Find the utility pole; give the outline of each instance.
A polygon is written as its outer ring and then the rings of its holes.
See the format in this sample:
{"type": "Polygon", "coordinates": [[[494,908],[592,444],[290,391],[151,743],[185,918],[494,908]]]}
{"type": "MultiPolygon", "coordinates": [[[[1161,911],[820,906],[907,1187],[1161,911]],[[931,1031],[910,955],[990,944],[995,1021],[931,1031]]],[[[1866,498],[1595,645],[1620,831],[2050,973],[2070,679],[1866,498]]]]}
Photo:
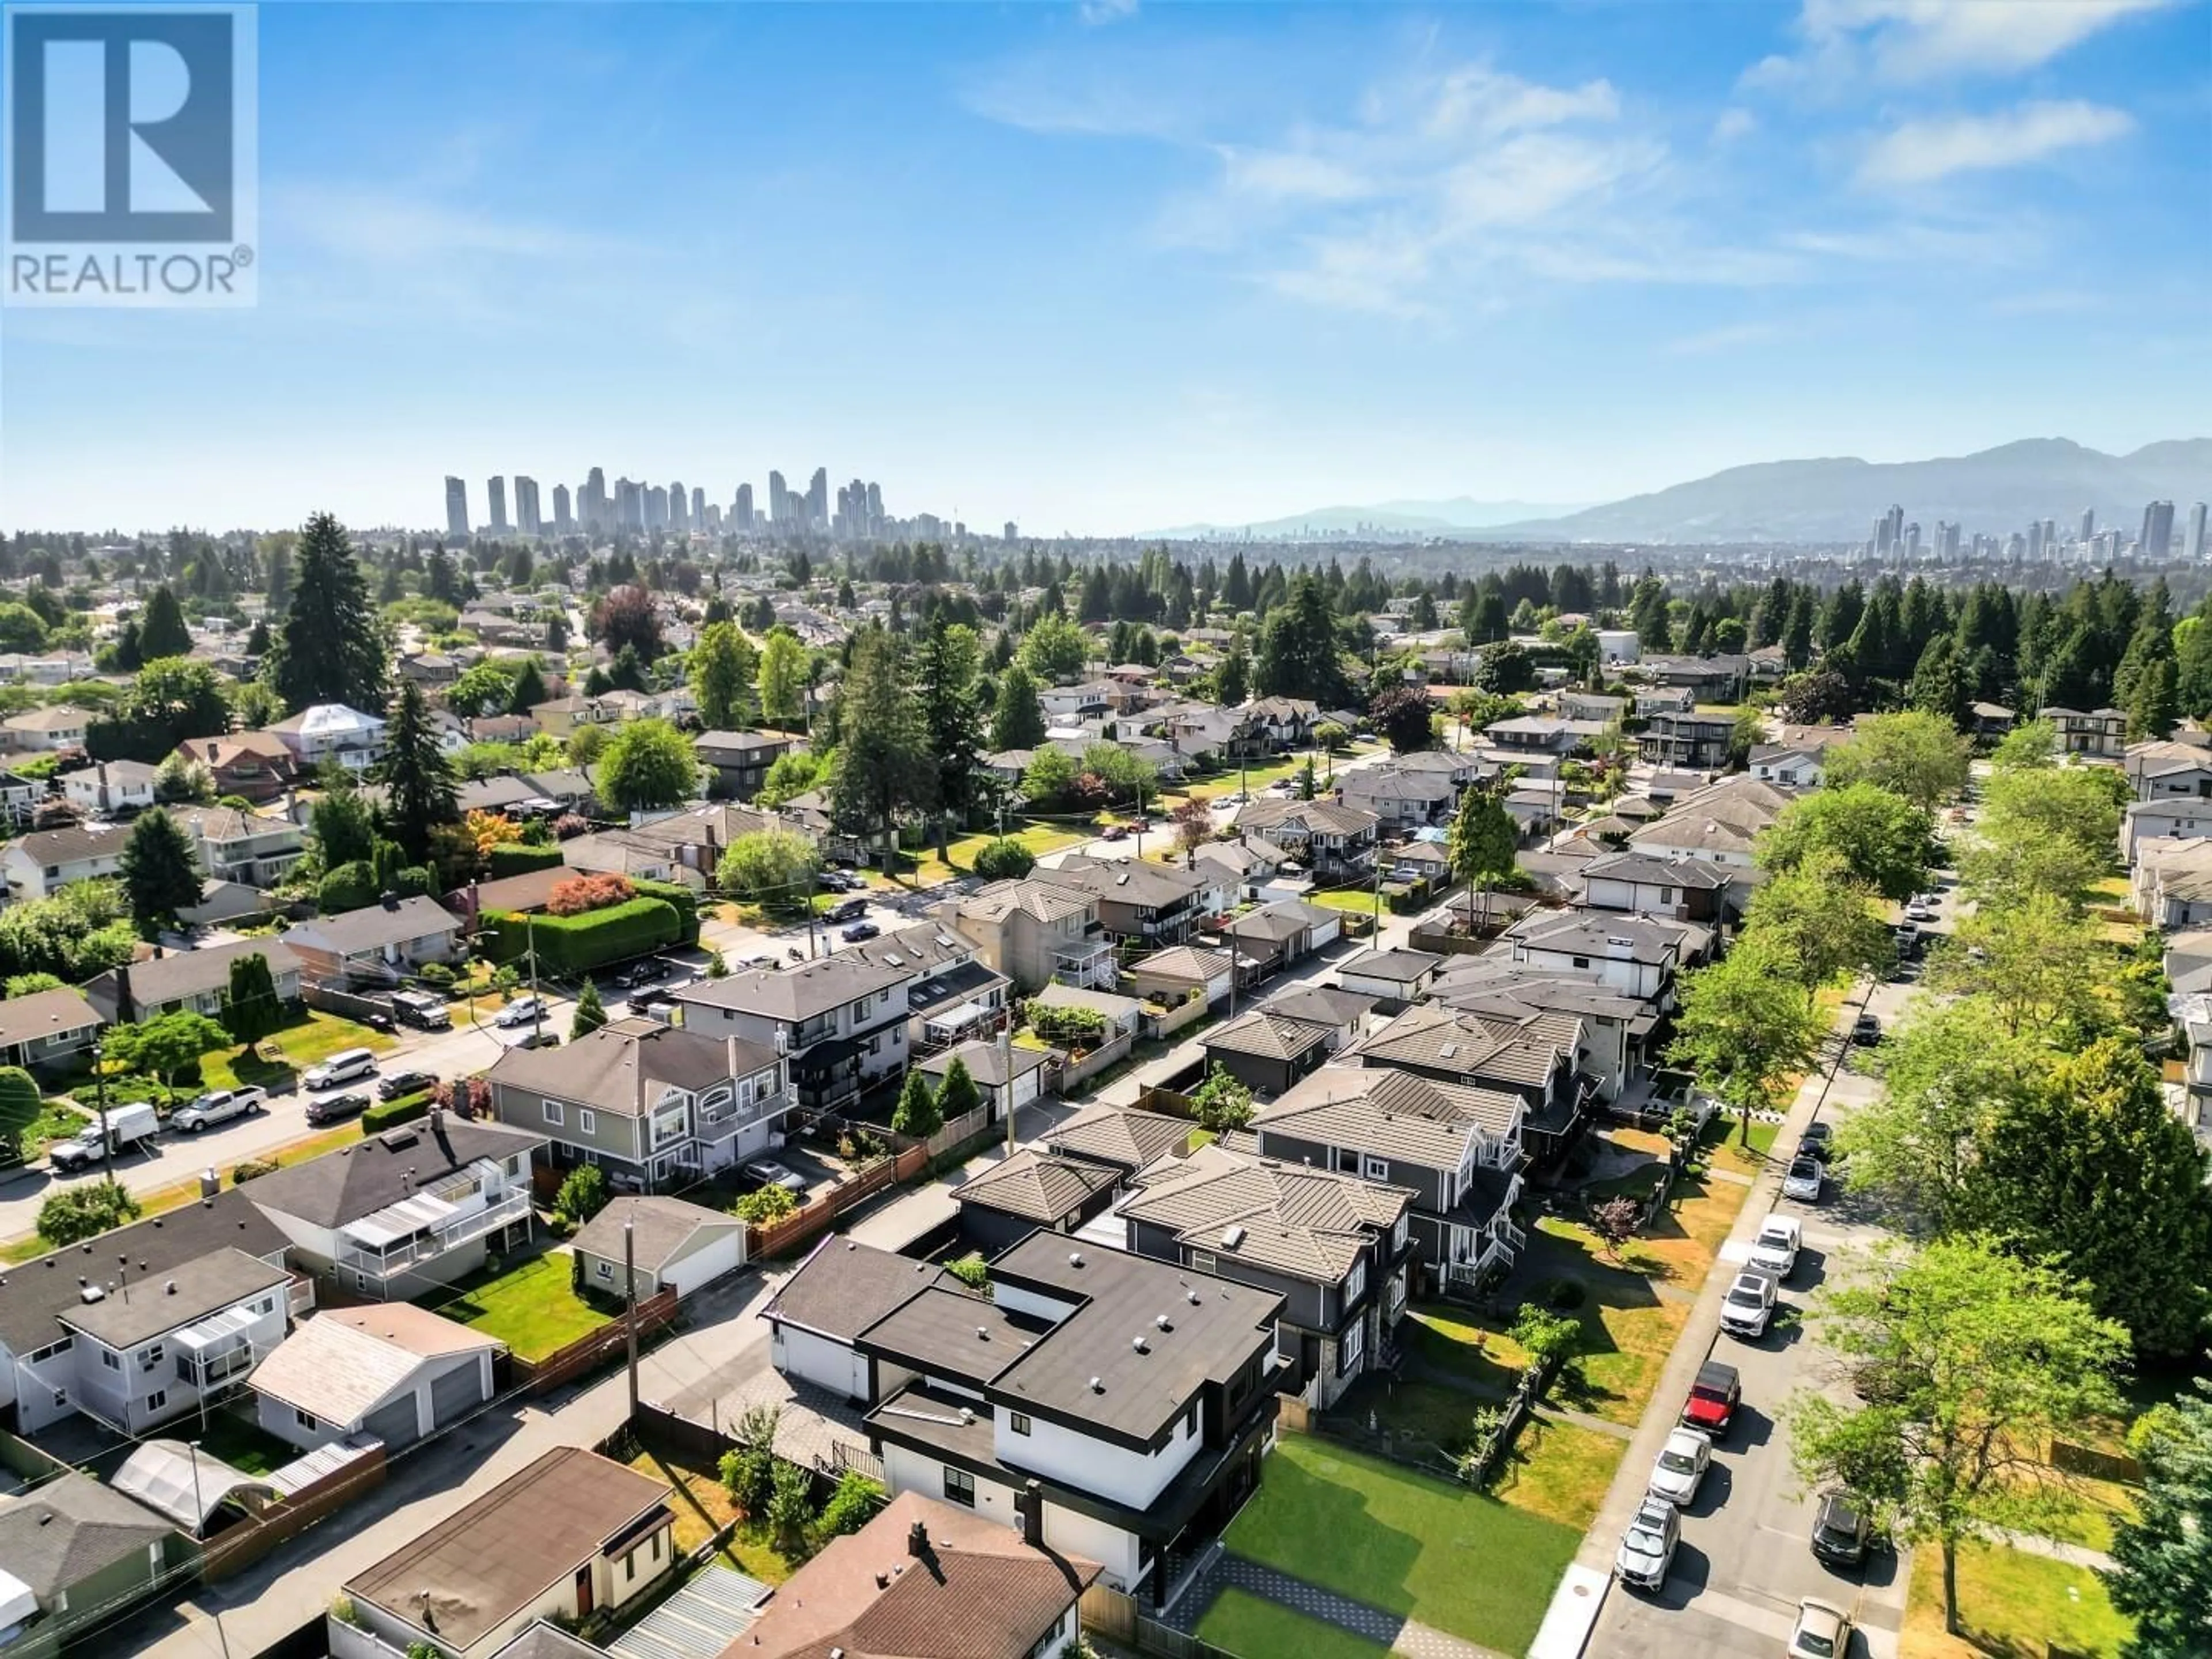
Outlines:
{"type": "Polygon", "coordinates": [[[106,1181],[112,1188],[115,1184],[105,1082],[102,1044],[96,1041],[90,1048],[95,1075],[98,1114],[101,1144],[101,1155],[106,1181]]]}
{"type": "Polygon", "coordinates": [[[537,1047],[542,1037],[544,1008],[539,992],[538,963],[534,945],[534,913],[526,915],[527,951],[530,963],[532,1000],[533,1007],[532,1048],[537,1047]]]}
{"type": "Polygon", "coordinates": [[[639,1409],[638,1344],[636,1323],[636,1291],[635,1273],[634,1203],[623,1224],[625,1305],[625,1325],[629,1425],[634,1428],[639,1409]]]}

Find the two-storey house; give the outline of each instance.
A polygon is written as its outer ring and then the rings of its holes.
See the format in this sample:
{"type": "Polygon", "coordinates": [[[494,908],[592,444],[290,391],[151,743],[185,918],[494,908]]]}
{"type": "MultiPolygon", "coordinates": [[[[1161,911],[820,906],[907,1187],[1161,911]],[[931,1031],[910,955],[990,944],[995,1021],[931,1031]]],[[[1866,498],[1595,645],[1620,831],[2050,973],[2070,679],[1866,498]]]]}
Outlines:
{"type": "Polygon", "coordinates": [[[1407,1297],[1413,1191],[1348,1175],[1231,1150],[1217,1143],[1134,1175],[1130,1194],[1115,1208],[1132,1252],[1280,1294],[1284,1306],[1277,1322],[1277,1350],[1305,1381],[1301,1397],[1316,1409],[1330,1407],[1363,1374],[1389,1364],[1407,1297]]]}
{"type": "Polygon", "coordinates": [[[10,830],[20,828],[29,821],[46,792],[45,780],[24,776],[16,772],[0,769],[0,829],[10,830]]]}
{"type": "Polygon", "coordinates": [[[1447,822],[1455,811],[1462,791],[1448,773],[1386,764],[1362,769],[1344,775],[1340,790],[1346,805],[1374,813],[1382,824],[1399,829],[1425,826],[1447,822]]]}
{"type": "Polygon", "coordinates": [[[1590,859],[1582,871],[1582,902],[1591,909],[1688,920],[1717,927],[1726,920],[1732,878],[1725,868],[1695,858],[1668,859],[1650,852],[1626,850],[1590,859]]]}
{"type": "Polygon", "coordinates": [[[1674,980],[1684,963],[1685,949],[1699,957],[1709,933],[1692,924],[1675,923],[1650,916],[1583,910],[1531,912],[1509,928],[1501,939],[1516,965],[1535,969],[1590,974],[1605,985],[1663,1012],[1672,1006],[1674,980]]]}
{"type": "Polygon", "coordinates": [[[1078,854],[1066,857],[1050,876],[1053,882],[1093,896],[1103,930],[1108,937],[1145,951],[1185,942],[1200,920],[1212,912],[1207,901],[1219,888],[1216,877],[1175,866],[1132,860],[1104,860],[1078,854]]]}
{"type": "Polygon", "coordinates": [[[259,1176],[240,1189],[289,1242],[292,1263],[358,1296],[377,1299],[408,1299],[461,1279],[483,1266],[492,1246],[505,1249],[528,1240],[532,1228],[530,1163],[545,1144],[544,1135],[494,1123],[459,1120],[434,1107],[426,1119],[385,1130],[333,1152],[259,1176]]]}
{"type": "Polygon", "coordinates": [[[913,975],[908,986],[908,1041],[910,1050],[925,1052],[959,1043],[996,1029],[1006,1006],[1012,981],[981,960],[979,948],[939,921],[923,921],[888,932],[872,940],[848,947],[842,954],[885,967],[908,970],[913,975]]]}
{"type": "Polygon", "coordinates": [[[617,1020],[558,1048],[507,1048],[487,1074],[495,1118],[544,1139],[546,1154],[556,1170],[595,1164],[623,1190],[659,1192],[690,1185],[781,1145],[783,1120],[792,1103],[781,1060],[773,1046],[635,1018],[617,1020]]]}
{"type": "Polygon", "coordinates": [[[222,806],[175,806],[167,810],[194,845],[208,877],[262,890],[276,884],[306,854],[303,830],[285,817],[249,813],[222,806]]]}
{"type": "Polygon", "coordinates": [[[790,1366],[793,1346],[782,1328],[795,1322],[816,1367],[833,1373],[842,1353],[850,1389],[871,1405],[865,1423],[893,1497],[916,1491],[1013,1527],[1030,1516],[1045,1546],[1099,1562],[1107,1585],[1158,1607],[1258,1481],[1284,1367],[1275,1351],[1280,1295],[1066,1236],[1038,1231],[992,1261],[988,1299],[897,1257],[883,1261],[880,1272],[855,1274],[864,1247],[831,1239],[789,1279],[768,1311],[778,1368],[790,1366]],[[830,1295],[817,1295],[809,1281],[819,1275],[830,1295]]]}
{"type": "Polygon", "coordinates": [[[155,803],[155,767],[131,760],[104,761],[68,774],[62,778],[64,797],[86,814],[102,817],[125,816],[146,810],[155,803]]]}
{"type": "Polygon", "coordinates": [[[2045,707],[2037,717],[2051,724],[2057,732],[2058,750],[2061,754],[2100,759],[2122,759],[2126,749],[2127,714],[2122,710],[2108,708],[2087,712],[2057,707],[2045,707]]]}
{"type": "Polygon", "coordinates": [[[2123,766],[2136,799],[2143,801],[2176,798],[2212,799],[2212,749],[2202,744],[2177,739],[2136,743],[2127,747],[2123,766]]]}
{"type": "Polygon", "coordinates": [[[1363,1040],[1352,1056],[1365,1066],[1404,1070],[1441,1081],[1518,1094],[1527,1109],[1519,1129],[1522,1146],[1534,1160],[1546,1162],[1563,1153],[1582,1126],[1596,1083],[1584,1070],[1582,1021],[1572,1014],[1546,1012],[1514,1016],[1480,1013],[1431,1004],[1410,1008],[1363,1040]]]}
{"type": "Polygon", "coordinates": [[[1735,735],[1735,720],[1732,714],[1697,713],[1690,712],[1655,712],[1638,739],[1641,758],[1650,764],[1702,770],[1717,769],[1726,765],[1735,735]]]}
{"type": "Polygon", "coordinates": [[[245,1376],[283,1338],[295,1304],[284,1235],[236,1188],[101,1236],[98,1247],[70,1247],[9,1268],[0,1281],[0,1407],[12,1406],[16,1431],[31,1435],[79,1411],[132,1437],[242,1388],[245,1376]]]}
{"type": "Polygon", "coordinates": [[[173,752],[210,769],[216,797],[237,796],[258,805],[277,801],[297,781],[301,770],[291,750],[272,732],[252,732],[187,739],[173,752]]]}
{"type": "Polygon", "coordinates": [[[1371,876],[1380,823],[1375,813],[1334,800],[1292,801],[1255,801],[1239,809],[1233,823],[1240,836],[1265,840],[1287,858],[1299,862],[1319,880],[1346,884],[1364,881],[1371,876]]]}
{"type": "Polygon", "coordinates": [[[700,763],[710,770],[723,798],[750,802],[760,789],[773,763],[793,748],[793,738],[774,732],[714,731],[702,732],[694,738],[694,753],[700,763]]]}
{"type": "Polygon", "coordinates": [[[1098,900],[1090,892],[1033,878],[998,882],[939,905],[937,915],[949,932],[972,943],[988,966],[1010,980],[1018,992],[1027,995],[1050,983],[1109,988],[1116,982],[1116,956],[1100,921],[1098,900]]]}
{"type": "Polygon", "coordinates": [[[384,757],[386,721],[342,704],[316,704],[267,728],[286,746],[301,772],[313,771],[325,761],[334,759],[350,772],[363,772],[384,757]]]}
{"type": "Polygon", "coordinates": [[[119,875],[122,850],[131,835],[128,827],[116,825],[86,825],[32,832],[0,848],[0,875],[3,875],[9,900],[15,902],[44,898],[76,882],[119,875]]]}
{"type": "Polygon", "coordinates": [[[688,1030],[713,1038],[732,1036],[785,1059],[796,1104],[818,1112],[846,1109],[865,1092],[902,1079],[908,1060],[908,1023],[914,969],[839,953],[787,969],[757,969],[691,983],[672,993],[688,1030]]]}
{"type": "Polygon", "coordinates": [[[1322,1067],[1280,1099],[1260,1109],[1251,1125],[1261,1156],[1411,1190],[1410,1228],[1413,1250],[1436,1285],[1447,1292],[1473,1293],[1491,1270],[1508,1267],[1526,1238],[1509,1213],[1521,1190],[1526,1103],[1517,1092],[1441,1082],[1406,1071],[1333,1065],[1322,1067]]]}
{"type": "Polygon", "coordinates": [[[1509,952],[1492,951],[1480,957],[1453,957],[1433,986],[1432,995],[1437,1005],[1511,1022],[1548,1012],[1577,1019],[1582,1026],[1577,1069],[1595,1082],[1599,1097],[1614,1101],[1656,1060],[1650,1044],[1660,1021],[1659,1012],[1644,1000],[1614,989],[1590,972],[1540,969],[1514,963],[1509,952]]]}

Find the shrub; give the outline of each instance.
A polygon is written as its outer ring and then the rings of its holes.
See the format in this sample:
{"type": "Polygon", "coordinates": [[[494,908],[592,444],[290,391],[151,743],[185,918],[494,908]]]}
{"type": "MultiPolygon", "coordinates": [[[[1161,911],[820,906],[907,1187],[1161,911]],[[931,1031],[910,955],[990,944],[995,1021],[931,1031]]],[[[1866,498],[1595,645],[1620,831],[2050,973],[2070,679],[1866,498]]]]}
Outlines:
{"type": "Polygon", "coordinates": [[[589,820],[576,813],[566,813],[556,819],[552,827],[556,840],[565,841],[589,832],[591,826],[589,820]]]}
{"type": "Polygon", "coordinates": [[[81,1242],[138,1217],[142,1206],[124,1188],[102,1181],[51,1194],[41,1205],[35,1225],[39,1236],[57,1249],[81,1242]]]}
{"type": "Polygon", "coordinates": [[[463,1077],[440,1080],[430,1091],[431,1097],[438,1104],[465,1118],[476,1116],[489,1103],[489,1086],[479,1079],[463,1077]]]}
{"type": "Polygon", "coordinates": [[[592,1218],[605,1206],[611,1195],[605,1174],[599,1166],[580,1164],[563,1180],[554,1203],[556,1212],[580,1224],[592,1218]]]}
{"type": "Polygon", "coordinates": [[[490,848],[486,855],[488,874],[493,880],[560,866],[563,860],[559,848],[553,846],[539,846],[519,842],[496,844],[490,848]]]}
{"type": "Polygon", "coordinates": [[[1571,1310],[1581,1307],[1586,1299],[1586,1289],[1578,1280],[1563,1277],[1548,1279],[1541,1288],[1542,1299],[1548,1308],[1563,1311],[1571,1310]]]}
{"type": "Polygon", "coordinates": [[[1024,1012],[1031,1029],[1046,1042],[1066,1042],[1079,1047],[1097,1048],[1103,1043],[1106,1031],[1106,1018],[1101,1011],[1087,1007],[1051,1005],[1038,999],[1027,1002],[1024,1012]]]}
{"type": "Polygon", "coordinates": [[[1591,1229],[1600,1241],[1607,1255],[1618,1261],[1626,1242],[1634,1236],[1642,1218],[1642,1206],[1634,1200],[1623,1194],[1604,1200],[1590,1206],[1589,1219],[1591,1229]]]}
{"type": "Polygon", "coordinates": [[[280,1166],[273,1161],[257,1159],[246,1159],[234,1165],[231,1171],[232,1184],[235,1186],[264,1175],[276,1171],[280,1166]]]}
{"type": "Polygon", "coordinates": [[[378,891],[373,871],[366,861],[359,860],[337,866],[323,877],[317,889],[317,908],[327,916],[364,908],[378,900],[378,891]]]}
{"type": "Polygon", "coordinates": [[[679,920],[678,942],[687,945],[698,943],[700,928],[698,896],[691,888],[680,883],[670,883],[633,878],[632,885],[639,896],[663,899],[676,908],[679,920]]]}
{"type": "Polygon", "coordinates": [[[360,1121],[364,1136],[375,1133],[386,1128],[422,1119],[426,1115],[432,1101],[431,1091],[424,1091],[374,1105],[363,1113],[360,1121]]]}
{"type": "Polygon", "coordinates": [[[988,1265],[979,1252],[972,1251],[966,1255],[945,1264],[945,1270],[969,1288],[976,1290],[987,1289],[988,1283],[988,1265]]]}
{"type": "Polygon", "coordinates": [[[972,861],[973,873],[988,880],[1017,879],[1027,876],[1035,866],[1036,858],[1028,848],[1014,838],[1003,836],[987,842],[978,850],[972,861]]]}
{"type": "Polygon", "coordinates": [[[734,1206],[734,1213],[750,1224],[767,1225],[781,1220],[794,1212],[798,1207],[798,1201],[787,1189],[777,1186],[768,1186],[739,1198],[734,1206]]]}
{"type": "Polygon", "coordinates": [[[449,991],[456,982],[457,975],[454,970],[445,963],[434,962],[420,965],[416,975],[425,985],[439,991],[449,991]]]}
{"type": "Polygon", "coordinates": [[[1569,1358],[1581,1341],[1583,1334],[1580,1323],[1577,1319],[1550,1312],[1532,1304],[1523,1305],[1510,1328],[1511,1336],[1529,1354],[1532,1364],[1547,1366],[1569,1358]]]}
{"type": "Polygon", "coordinates": [[[624,903],[635,896],[635,890],[628,878],[614,873],[588,872],[555,884],[545,905],[549,915],[556,918],[571,917],[624,903]]]}
{"type": "Polygon", "coordinates": [[[1191,1096],[1194,1115],[1201,1127],[1219,1133],[1248,1127],[1253,1114],[1252,1091],[1217,1062],[1206,1079],[1191,1096]]]}
{"type": "Polygon", "coordinates": [[[766,1520],[777,1549],[790,1559],[803,1559],[808,1550],[809,1535],[814,1522],[811,1474],[796,1465],[779,1461],[774,1464],[766,1520]]]}
{"type": "Polygon", "coordinates": [[[542,971],[559,976],[578,976],[608,963],[623,960],[676,942],[682,927],[676,908],[663,899],[639,896],[612,906],[577,915],[538,917],[533,926],[520,916],[502,915],[489,919],[488,955],[504,963],[524,958],[533,938],[542,971]]]}
{"type": "Polygon", "coordinates": [[[859,1532],[883,1505],[884,1491],[876,1481],[849,1469],[842,1476],[836,1489],[818,1516],[816,1528],[817,1537],[823,1540],[859,1532]]]}

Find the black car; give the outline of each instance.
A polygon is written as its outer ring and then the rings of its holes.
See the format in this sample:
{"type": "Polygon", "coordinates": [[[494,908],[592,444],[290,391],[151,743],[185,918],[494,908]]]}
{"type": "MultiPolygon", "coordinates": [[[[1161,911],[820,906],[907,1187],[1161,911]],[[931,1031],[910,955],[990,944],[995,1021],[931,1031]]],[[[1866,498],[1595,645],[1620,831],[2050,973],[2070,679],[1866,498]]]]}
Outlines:
{"type": "Polygon", "coordinates": [[[868,908],[867,902],[863,898],[849,898],[823,912],[823,921],[833,924],[857,920],[865,915],[868,908]]]}
{"type": "Polygon", "coordinates": [[[1816,1121],[1808,1126],[1798,1145],[1796,1157],[1814,1158],[1824,1164],[1827,1163],[1832,1152],[1832,1125],[1824,1121],[1816,1121]]]}
{"type": "Polygon", "coordinates": [[[434,1074],[420,1071],[404,1071],[384,1074],[380,1082],[377,1091],[379,1100],[388,1102],[406,1095],[434,1088],[439,1079],[434,1074]]]}
{"type": "Polygon", "coordinates": [[[1834,1565],[1856,1566],[1864,1561],[1870,1545],[1872,1528],[1866,1510],[1852,1494],[1841,1489],[1831,1489],[1821,1495],[1811,1530],[1811,1549],[1817,1559],[1834,1565]]]}
{"type": "Polygon", "coordinates": [[[360,1115],[369,1108],[372,1101],[367,1093],[349,1093],[309,1099],[306,1108],[306,1119],[312,1125],[322,1125],[340,1121],[360,1115]]]}
{"type": "Polygon", "coordinates": [[[1879,1018],[1870,1013],[1862,1013],[1855,1021],[1850,1035],[1851,1042],[1859,1046],[1872,1046],[1880,1042],[1882,1036],[1882,1028],[1879,1018]]]}
{"type": "Polygon", "coordinates": [[[672,1003],[674,1000],[672,993],[663,988],[649,988],[637,992],[628,999],[628,1010],[634,1014],[643,1013],[653,1007],[672,1003]]]}
{"type": "Polygon", "coordinates": [[[627,990],[665,978],[669,971],[668,963],[657,957],[649,957],[633,963],[617,973],[613,981],[617,988],[627,990]]]}

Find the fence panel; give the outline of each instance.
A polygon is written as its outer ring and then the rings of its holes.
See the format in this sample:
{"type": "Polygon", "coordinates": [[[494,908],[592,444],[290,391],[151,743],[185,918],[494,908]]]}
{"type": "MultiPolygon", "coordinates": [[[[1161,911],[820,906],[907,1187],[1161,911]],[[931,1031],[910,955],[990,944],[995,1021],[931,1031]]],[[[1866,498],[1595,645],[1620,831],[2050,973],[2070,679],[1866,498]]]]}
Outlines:
{"type": "Polygon", "coordinates": [[[2125,1484],[2141,1484],[2145,1473],[2141,1462],[2132,1457],[2055,1439],[2051,1443],[2050,1461],[2054,1468],[2070,1474],[2125,1484]]]}
{"type": "MultiPolygon", "coordinates": [[[[538,1361],[513,1360],[514,1373],[518,1384],[531,1394],[544,1393],[593,1369],[603,1361],[623,1352],[627,1346],[623,1322],[619,1320],[596,1330],[538,1361]]],[[[635,1316],[640,1340],[672,1322],[677,1313],[678,1293],[671,1287],[637,1304],[635,1316]]]]}

